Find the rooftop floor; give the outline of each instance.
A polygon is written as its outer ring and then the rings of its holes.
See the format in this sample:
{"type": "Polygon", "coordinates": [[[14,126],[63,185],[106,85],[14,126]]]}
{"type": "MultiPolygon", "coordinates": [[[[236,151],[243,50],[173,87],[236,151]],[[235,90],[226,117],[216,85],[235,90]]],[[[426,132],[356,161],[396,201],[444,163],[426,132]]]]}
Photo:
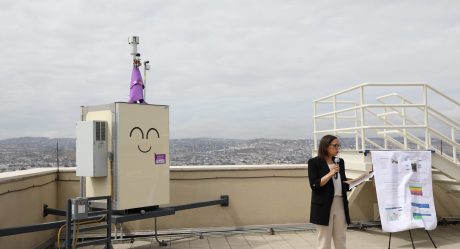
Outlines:
{"type": "MultiPolygon", "coordinates": [[[[298,231],[276,232],[274,236],[267,233],[224,234],[218,235],[211,234],[205,235],[202,240],[198,236],[174,241],[163,247],[159,246],[154,238],[136,238],[133,242],[127,241],[123,243],[119,241],[114,241],[113,246],[116,249],[125,249],[129,248],[136,249],[170,248],[171,249],[249,249],[253,248],[264,249],[295,249],[316,248],[316,234],[315,230],[308,230],[306,231],[298,231]]],[[[388,244],[389,234],[383,232],[378,228],[367,228],[364,230],[349,229],[347,233],[347,244],[348,248],[359,248],[374,249],[388,248],[388,244]]],[[[430,233],[438,248],[455,249],[460,248],[460,225],[445,225],[438,228],[430,233]]],[[[416,249],[430,248],[434,248],[424,230],[421,229],[411,230],[416,249]]],[[[412,248],[408,231],[392,234],[391,248],[412,248]]],[[[104,248],[101,246],[85,247],[86,248],[104,248]]],[[[175,237],[163,237],[164,241],[175,237]]]]}

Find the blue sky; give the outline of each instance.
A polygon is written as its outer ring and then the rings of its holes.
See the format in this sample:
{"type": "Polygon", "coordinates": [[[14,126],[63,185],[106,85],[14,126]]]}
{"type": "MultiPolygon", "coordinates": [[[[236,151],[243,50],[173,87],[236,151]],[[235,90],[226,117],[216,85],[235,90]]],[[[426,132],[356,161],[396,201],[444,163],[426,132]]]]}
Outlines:
{"type": "MultiPolygon", "coordinates": [[[[282,138],[299,139],[312,137],[312,101],[335,92],[365,82],[425,82],[455,99],[460,100],[460,1],[306,1],[302,0],[220,1],[211,0],[177,1],[66,1],[45,1],[0,1],[0,28],[2,35],[0,42],[0,139],[21,136],[75,137],[75,123],[79,118],[80,106],[102,104],[128,100],[131,66],[130,48],[127,42],[129,36],[136,35],[140,37],[139,51],[143,60],[150,60],[151,68],[147,80],[147,99],[149,103],[170,105],[171,138],[209,137],[224,138],[282,138]]],[[[459,113],[451,113],[458,119],[459,113]]]]}

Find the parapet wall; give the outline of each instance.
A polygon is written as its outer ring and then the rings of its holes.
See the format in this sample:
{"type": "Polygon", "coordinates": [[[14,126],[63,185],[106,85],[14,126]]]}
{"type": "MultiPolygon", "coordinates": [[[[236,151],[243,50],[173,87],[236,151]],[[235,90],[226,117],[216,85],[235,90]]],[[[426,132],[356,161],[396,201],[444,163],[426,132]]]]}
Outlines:
{"type": "MultiPolygon", "coordinates": [[[[177,205],[217,199],[222,195],[228,195],[230,199],[229,207],[214,206],[176,212],[173,216],[162,217],[158,218],[159,229],[210,227],[237,227],[255,225],[280,224],[307,223],[309,214],[311,191],[308,184],[307,165],[256,165],[252,166],[171,166],[170,183],[171,205],[177,205]]],[[[75,174],[75,168],[61,168],[58,175],[56,167],[0,173],[0,228],[23,226],[64,219],[51,215],[43,217],[43,205],[64,210],[68,198],[79,196],[79,179],[75,174]]],[[[378,218],[376,198],[373,182],[369,182],[350,196],[350,209],[352,221],[370,221],[378,218]]],[[[0,237],[0,248],[33,248],[57,235],[55,230],[4,237],[0,237]]],[[[444,217],[459,216],[458,202],[454,203],[442,189],[434,185],[435,199],[438,215],[444,217]]],[[[123,227],[125,232],[154,230],[153,219],[144,220],[125,223],[123,227]]],[[[349,176],[353,176],[355,171],[351,170],[349,176]]]]}

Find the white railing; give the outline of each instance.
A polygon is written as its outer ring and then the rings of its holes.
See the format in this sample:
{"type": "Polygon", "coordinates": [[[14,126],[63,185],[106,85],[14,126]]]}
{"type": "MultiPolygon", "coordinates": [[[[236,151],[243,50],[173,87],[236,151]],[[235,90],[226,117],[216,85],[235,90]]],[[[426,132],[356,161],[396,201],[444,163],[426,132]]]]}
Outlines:
{"type": "Polygon", "coordinates": [[[365,83],[313,101],[313,130],[315,150],[317,149],[319,137],[325,134],[339,135],[342,139],[354,138],[354,144],[350,149],[359,150],[376,149],[431,149],[455,163],[459,163],[458,152],[460,152],[460,145],[458,137],[460,133],[460,102],[423,83],[365,83]],[[392,93],[398,89],[409,91],[408,95],[419,100],[413,101],[398,93],[392,93]],[[444,103],[442,109],[443,113],[431,103],[444,103]],[[455,117],[449,117],[444,114],[446,110],[450,110],[455,117]]]}

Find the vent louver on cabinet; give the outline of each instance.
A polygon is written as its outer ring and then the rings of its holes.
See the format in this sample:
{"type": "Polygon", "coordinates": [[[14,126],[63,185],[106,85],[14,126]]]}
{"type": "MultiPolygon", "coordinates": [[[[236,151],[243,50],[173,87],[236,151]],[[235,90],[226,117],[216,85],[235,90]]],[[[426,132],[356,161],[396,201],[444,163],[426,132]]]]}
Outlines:
{"type": "Polygon", "coordinates": [[[96,122],[96,141],[106,141],[105,135],[105,131],[106,127],[105,126],[105,122],[96,122]]]}

